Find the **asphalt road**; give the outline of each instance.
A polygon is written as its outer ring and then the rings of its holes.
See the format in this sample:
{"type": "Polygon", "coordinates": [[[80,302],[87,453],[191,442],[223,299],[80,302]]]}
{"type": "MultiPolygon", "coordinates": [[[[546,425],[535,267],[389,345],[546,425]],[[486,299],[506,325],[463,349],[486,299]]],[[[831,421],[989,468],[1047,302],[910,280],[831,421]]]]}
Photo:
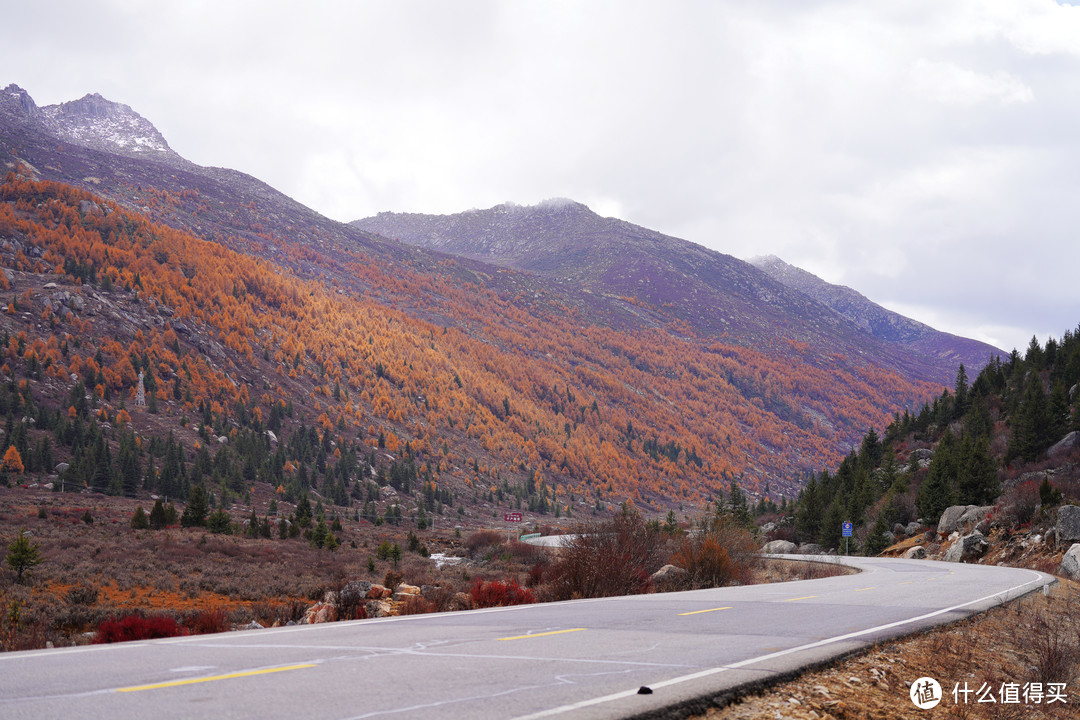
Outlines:
{"type": "Polygon", "coordinates": [[[0,658],[0,718],[318,718],[322,720],[353,718],[625,718],[706,697],[937,623],[951,621],[1042,587],[1054,578],[1030,570],[909,560],[857,559],[863,573],[808,581],[248,631],[144,642],[2,654],[0,658]]]}

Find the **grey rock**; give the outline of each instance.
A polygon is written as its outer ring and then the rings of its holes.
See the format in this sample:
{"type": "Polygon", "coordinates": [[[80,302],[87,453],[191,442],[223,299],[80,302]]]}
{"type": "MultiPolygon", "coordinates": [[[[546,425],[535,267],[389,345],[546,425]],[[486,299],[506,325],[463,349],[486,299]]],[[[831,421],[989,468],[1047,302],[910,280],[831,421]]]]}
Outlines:
{"type": "Polygon", "coordinates": [[[923,524],[917,521],[911,521],[905,528],[905,534],[911,536],[917,533],[923,524]]]}
{"type": "Polygon", "coordinates": [[[920,448],[912,451],[912,453],[918,461],[930,460],[932,459],[934,452],[932,449],[926,448],[920,448]]]}
{"type": "Polygon", "coordinates": [[[905,526],[899,523],[895,523],[892,530],[894,537],[908,534],[906,530],[905,526]]]}
{"type": "Polygon", "coordinates": [[[389,601],[385,600],[371,600],[366,603],[365,609],[368,618],[375,618],[388,616],[392,614],[393,607],[389,601]]]}
{"type": "Polygon", "coordinates": [[[989,544],[981,533],[976,531],[958,538],[948,549],[944,559],[948,562],[958,562],[975,560],[982,556],[989,549],[989,544]]]}
{"type": "Polygon", "coordinates": [[[258,622],[253,620],[246,624],[237,626],[235,630],[251,630],[264,629],[264,626],[258,622]]]}
{"type": "Polygon", "coordinates": [[[893,532],[886,531],[882,534],[886,541],[888,545],[892,545],[896,542],[896,538],[893,532]]]}
{"type": "Polygon", "coordinates": [[[1074,543],[1065,554],[1060,564],[1058,572],[1059,575],[1075,580],[1080,579],[1080,543],[1074,543]]]}
{"type": "Polygon", "coordinates": [[[1054,529],[1057,546],[1062,547],[1080,541],[1080,506],[1072,505],[1065,505],[1058,508],[1057,519],[1054,529]]]}
{"type": "Polygon", "coordinates": [[[927,555],[925,548],[917,545],[907,550],[903,557],[906,559],[925,559],[927,555]]]}
{"type": "Polygon", "coordinates": [[[57,464],[55,468],[56,473],[59,474],[64,472],[69,469],[70,465],[68,464],[70,463],[62,462],[57,464]]]}
{"type": "Polygon", "coordinates": [[[807,543],[800,546],[798,551],[800,554],[811,555],[818,555],[824,553],[824,549],[820,544],[812,543],[807,543]]]}
{"type": "Polygon", "coordinates": [[[345,608],[354,608],[364,603],[371,588],[372,583],[368,581],[358,581],[348,582],[342,589],[338,596],[338,605],[345,608]]]}
{"type": "Polygon", "coordinates": [[[662,567],[651,575],[650,579],[656,587],[675,586],[683,582],[689,574],[685,569],[669,564],[662,567]]]}
{"type": "Polygon", "coordinates": [[[766,535],[771,532],[777,527],[776,523],[772,522],[768,522],[760,527],[761,533],[766,535]]]}
{"type": "Polygon", "coordinates": [[[787,554],[794,553],[797,549],[797,544],[783,540],[774,540],[764,545],[761,552],[768,554],[787,554]]]}
{"type": "Polygon", "coordinates": [[[938,533],[948,535],[955,531],[962,529],[969,524],[976,524],[984,519],[991,512],[992,506],[986,506],[982,507],[973,505],[963,506],[958,505],[947,508],[940,518],[937,529],[938,533]]]}
{"type": "Polygon", "coordinates": [[[1047,452],[1048,457],[1052,458],[1067,454],[1080,446],[1080,432],[1076,431],[1072,431],[1063,438],[1048,449],[1047,452]]]}

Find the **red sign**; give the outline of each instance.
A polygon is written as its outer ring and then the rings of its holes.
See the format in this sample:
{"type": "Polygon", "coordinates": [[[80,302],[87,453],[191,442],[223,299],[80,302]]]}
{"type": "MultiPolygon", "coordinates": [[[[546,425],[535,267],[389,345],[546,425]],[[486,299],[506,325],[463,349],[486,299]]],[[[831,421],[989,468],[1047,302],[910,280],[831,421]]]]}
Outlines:
{"type": "Polygon", "coordinates": [[[504,516],[504,520],[507,522],[522,522],[523,518],[522,513],[518,512],[514,512],[512,513],[506,513],[504,516]]]}

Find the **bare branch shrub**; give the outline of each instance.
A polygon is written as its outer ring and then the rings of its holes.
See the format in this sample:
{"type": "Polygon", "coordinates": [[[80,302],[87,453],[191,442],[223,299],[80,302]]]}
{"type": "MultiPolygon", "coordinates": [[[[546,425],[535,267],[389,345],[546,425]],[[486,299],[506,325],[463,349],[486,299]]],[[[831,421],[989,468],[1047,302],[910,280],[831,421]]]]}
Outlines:
{"type": "Polygon", "coordinates": [[[650,529],[637,513],[625,513],[605,522],[589,523],[578,528],[569,544],[561,549],[558,558],[544,575],[549,579],[544,593],[554,599],[605,597],[650,592],[650,575],[664,564],[663,539],[660,534],[650,529]]]}
{"type": "Polygon", "coordinates": [[[696,588],[717,587],[733,583],[744,584],[753,581],[753,568],[757,562],[756,555],[756,545],[750,532],[726,514],[714,518],[704,531],[683,538],[678,549],[671,558],[671,563],[686,570],[689,574],[691,585],[696,588]]]}

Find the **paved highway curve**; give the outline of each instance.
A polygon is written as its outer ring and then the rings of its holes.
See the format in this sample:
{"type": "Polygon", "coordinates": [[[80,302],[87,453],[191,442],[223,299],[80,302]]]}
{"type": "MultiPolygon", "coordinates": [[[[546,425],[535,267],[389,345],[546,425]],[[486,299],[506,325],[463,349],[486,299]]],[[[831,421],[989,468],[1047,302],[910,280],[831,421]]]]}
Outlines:
{"type": "Polygon", "coordinates": [[[851,558],[861,573],[816,580],[270,629],[121,644],[0,654],[0,718],[272,718],[338,720],[357,718],[626,718],[710,696],[935,624],[952,621],[1053,583],[1050,575],[1022,569],[908,560],[851,558]]]}

